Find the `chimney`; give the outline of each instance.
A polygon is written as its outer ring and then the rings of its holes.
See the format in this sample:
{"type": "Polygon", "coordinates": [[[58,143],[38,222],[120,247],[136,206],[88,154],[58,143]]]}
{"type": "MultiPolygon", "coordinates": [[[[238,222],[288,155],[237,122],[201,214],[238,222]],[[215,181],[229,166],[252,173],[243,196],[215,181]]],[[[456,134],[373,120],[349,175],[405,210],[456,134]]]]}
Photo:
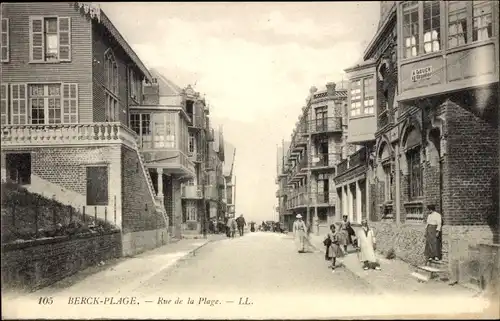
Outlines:
{"type": "Polygon", "coordinates": [[[334,82],[330,82],[326,84],[326,85],[328,96],[334,96],[335,94],[336,84],[334,82]]]}

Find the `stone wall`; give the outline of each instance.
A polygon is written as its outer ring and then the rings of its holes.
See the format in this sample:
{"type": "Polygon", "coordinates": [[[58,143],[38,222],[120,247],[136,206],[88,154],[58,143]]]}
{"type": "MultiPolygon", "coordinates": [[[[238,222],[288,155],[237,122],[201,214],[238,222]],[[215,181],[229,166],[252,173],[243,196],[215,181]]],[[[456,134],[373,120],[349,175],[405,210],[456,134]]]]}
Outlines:
{"type": "Polygon", "coordinates": [[[107,234],[97,235],[82,235],[71,237],[65,236],[14,244],[2,244],[2,260],[1,264],[2,278],[2,288],[14,288],[24,290],[32,290],[44,287],[56,282],[79,271],[103,261],[119,257],[121,253],[121,236],[119,231],[107,234]]]}

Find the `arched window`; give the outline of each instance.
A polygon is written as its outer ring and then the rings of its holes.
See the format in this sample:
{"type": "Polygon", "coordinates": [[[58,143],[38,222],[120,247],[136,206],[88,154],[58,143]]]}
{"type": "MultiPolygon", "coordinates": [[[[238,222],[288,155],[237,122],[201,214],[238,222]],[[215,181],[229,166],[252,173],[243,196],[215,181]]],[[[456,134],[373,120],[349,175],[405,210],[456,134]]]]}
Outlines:
{"type": "Polygon", "coordinates": [[[383,176],[382,180],[384,181],[384,197],[386,202],[393,200],[393,189],[392,187],[394,182],[394,178],[392,168],[392,162],[389,150],[389,147],[387,143],[383,143],[383,145],[380,149],[378,157],[382,166],[383,172],[383,176]]]}
{"type": "Polygon", "coordinates": [[[118,81],[118,68],[115,57],[111,49],[108,49],[104,55],[104,60],[105,90],[106,88],[105,97],[105,121],[113,122],[119,120],[119,111],[118,88],[119,88],[118,81]]]}
{"type": "Polygon", "coordinates": [[[414,200],[419,198],[423,196],[423,174],[421,158],[421,137],[420,133],[418,129],[412,126],[412,127],[408,129],[406,137],[404,141],[404,148],[406,156],[408,169],[408,191],[409,201],[414,200]]]}

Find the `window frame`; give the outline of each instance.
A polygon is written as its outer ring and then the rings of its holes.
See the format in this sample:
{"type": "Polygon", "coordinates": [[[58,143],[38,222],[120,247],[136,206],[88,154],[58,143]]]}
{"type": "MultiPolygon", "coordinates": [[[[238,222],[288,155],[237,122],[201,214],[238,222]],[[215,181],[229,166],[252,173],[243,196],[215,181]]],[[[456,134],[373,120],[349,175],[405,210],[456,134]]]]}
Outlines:
{"type": "Polygon", "coordinates": [[[29,64],[43,64],[47,63],[49,64],[53,63],[70,62],[72,61],[72,57],[71,53],[72,49],[72,22],[71,17],[60,16],[54,15],[33,15],[29,17],[29,64]],[[46,60],[46,52],[47,48],[46,43],[46,29],[45,25],[46,19],[57,19],[57,59],[46,60]],[[41,34],[42,59],[34,59],[34,42],[33,40],[34,34],[41,34]],[[33,32],[33,22],[37,20],[42,20],[42,32],[33,32]],[[68,23],[68,30],[61,30],[61,19],[67,19],[68,23]],[[66,47],[68,50],[67,58],[61,58],[61,48],[66,47]],[[61,44],[61,33],[67,33],[67,44],[61,44]]]}
{"type": "Polygon", "coordinates": [[[423,167],[421,153],[421,145],[416,145],[406,149],[405,154],[407,159],[408,175],[408,199],[411,201],[420,200],[423,196],[423,167]],[[415,178],[416,171],[415,170],[418,166],[418,177],[415,178]],[[415,162],[418,157],[418,163],[415,162]]]}
{"type": "Polygon", "coordinates": [[[196,138],[194,134],[193,133],[189,133],[188,144],[188,152],[190,156],[191,156],[195,155],[196,151],[196,138]]]}
{"type": "Polygon", "coordinates": [[[374,73],[370,73],[362,76],[357,77],[350,81],[349,95],[348,116],[350,119],[355,118],[367,116],[374,116],[375,114],[376,101],[377,91],[377,79],[374,73]],[[353,102],[353,91],[357,91],[358,89],[360,93],[356,92],[356,98],[353,102]],[[366,87],[364,81],[371,80],[370,86],[366,87]],[[373,102],[369,105],[365,105],[367,99],[373,102]],[[366,88],[370,90],[367,92],[371,95],[366,96],[366,88]],[[353,108],[353,103],[360,105],[353,108]],[[357,83],[353,90],[353,83],[357,83]],[[353,116],[353,110],[356,113],[353,116]],[[365,111],[370,108],[372,110],[365,111]]]}
{"type": "Polygon", "coordinates": [[[28,119],[30,124],[37,125],[59,125],[63,123],[64,116],[63,115],[63,88],[62,83],[27,83],[27,95],[28,119]],[[36,99],[38,101],[43,100],[43,123],[34,123],[33,110],[33,103],[36,99]],[[55,99],[59,98],[59,122],[51,122],[50,112],[51,110],[49,101],[51,98],[55,99]],[[43,89],[43,94],[40,96],[33,96],[31,93],[31,88],[35,86],[41,86],[43,89]],[[49,86],[59,87],[59,96],[50,96],[49,86]]]}
{"type": "Polygon", "coordinates": [[[4,18],[2,17],[1,21],[2,25],[0,27],[1,31],[0,50],[0,60],[2,63],[6,63],[10,62],[10,27],[9,22],[10,24],[9,18],[4,18]],[[6,51],[6,56],[4,59],[3,55],[3,52],[4,48],[6,51]],[[3,24],[5,20],[6,29],[4,31],[3,24]],[[6,39],[6,43],[4,46],[3,43],[3,39],[6,39]]]}

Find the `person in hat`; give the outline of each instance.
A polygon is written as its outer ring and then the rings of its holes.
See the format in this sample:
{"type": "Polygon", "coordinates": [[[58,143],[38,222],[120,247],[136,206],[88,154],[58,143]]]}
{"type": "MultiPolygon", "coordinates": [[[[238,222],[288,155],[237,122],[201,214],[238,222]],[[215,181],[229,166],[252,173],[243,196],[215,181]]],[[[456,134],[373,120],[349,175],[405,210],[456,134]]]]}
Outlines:
{"type": "Polygon", "coordinates": [[[300,253],[304,253],[305,251],[306,235],[307,229],[306,225],[302,219],[302,217],[300,214],[296,214],[296,219],[293,225],[293,230],[298,252],[300,253]]]}
{"type": "Polygon", "coordinates": [[[377,260],[375,252],[376,246],[376,239],[373,230],[369,228],[367,220],[363,219],[361,224],[362,228],[358,232],[358,236],[360,251],[360,260],[363,264],[363,269],[366,270],[371,269],[380,270],[380,265],[377,260]]]}

